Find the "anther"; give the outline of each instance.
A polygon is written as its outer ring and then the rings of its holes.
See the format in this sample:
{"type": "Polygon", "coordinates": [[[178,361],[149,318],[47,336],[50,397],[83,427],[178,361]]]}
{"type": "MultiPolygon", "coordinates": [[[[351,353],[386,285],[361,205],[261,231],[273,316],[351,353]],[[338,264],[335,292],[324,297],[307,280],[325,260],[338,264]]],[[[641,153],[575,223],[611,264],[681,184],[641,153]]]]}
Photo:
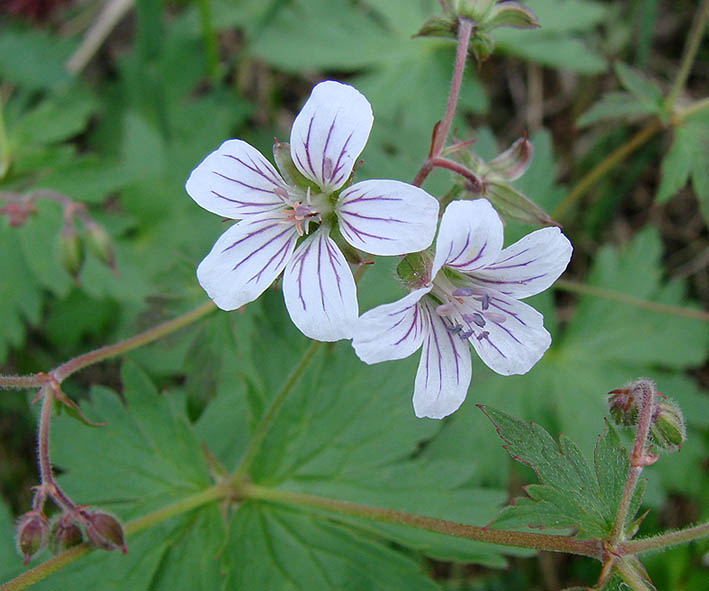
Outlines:
{"type": "Polygon", "coordinates": [[[468,297],[472,295],[473,293],[472,289],[467,287],[461,287],[463,288],[458,288],[453,291],[452,294],[455,297],[468,297]]]}

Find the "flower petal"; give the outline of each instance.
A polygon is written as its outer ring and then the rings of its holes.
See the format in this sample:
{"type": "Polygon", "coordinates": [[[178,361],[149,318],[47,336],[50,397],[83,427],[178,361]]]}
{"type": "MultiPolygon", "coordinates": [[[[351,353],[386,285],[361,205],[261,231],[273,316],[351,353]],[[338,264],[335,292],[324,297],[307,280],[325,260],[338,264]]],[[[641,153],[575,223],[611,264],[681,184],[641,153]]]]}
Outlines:
{"type": "Polygon", "coordinates": [[[468,343],[458,335],[448,330],[443,320],[435,311],[435,304],[424,297],[421,308],[426,316],[428,328],[416,377],[414,390],[413,403],[416,416],[440,419],[452,413],[459,408],[466,396],[472,374],[470,353],[468,343]]]}
{"type": "Polygon", "coordinates": [[[437,200],[422,189],[409,184],[393,180],[369,180],[357,183],[347,188],[341,193],[337,206],[337,210],[342,236],[353,246],[371,254],[388,256],[420,251],[430,246],[436,232],[439,205],[437,200]]]}
{"type": "Polygon", "coordinates": [[[398,301],[376,307],[362,315],[356,322],[353,337],[352,344],[358,357],[368,364],[408,357],[421,346],[427,327],[425,316],[418,302],[432,288],[428,287],[414,291],[398,301]]]}
{"type": "Polygon", "coordinates": [[[546,289],[561,275],[568,265],[573,248],[570,242],[557,227],[541,229],[531,233],[502,251],[496,261],[481,271],[476,271],[472,276],[475,282],[516,298],[522,298],[534,295],[546,289]]]}
{"type": "Polygon", "coordinates": [[[330,192],[339,188],[346,182],[351,173],[355,162],[366,144],[373,122],[373,116],[370,104],[364,96],[353,87],[332,81],[326,81],[315,86],[308,100],[294,121],[290,138],[291,155],[295,165],[304,176],[313,181],[325,192],[330,192]]]}
{"type": "Polygon", "coordinates": [[[287,190],[287,185],[275,169],[260,152],[242,140],[227,140],[215,151],[209,154],[192,172],[185,185],[187,193],[202,207],[213,213],[232,219],[237,219],[262,213],[283,207],[284,201],[275,193],[287,190]]]}
{"type": "Polygon", "coordinates": [[[293,322],[304,334],[310,338],[322,341],[333,341],[350,338],[358,315],[358,308],[354,278],[344,257],[332,239],[328,236],[328,228],[322,227],[299,246],[285,270],[283,280],[283,289],[286,306],[293,322]]]}
{"type": "Polygon", "coordinates": [[[460,272],[467,273],[484,268],[495,261],[501,252],[503,243],[503,227],[500,218],[490,203],[483,198],[472,201],[454,201],[448,205],[442,217],[436,244],[436,252],[432,269],[433,277],[444,265],[460,272]]]}
{"type": "Polygon", "coordinates": [[[284,268],[294,251],[297,235],[294,225],[284,221],[284,215],[279,212],[272,212],[242,221],[234,225],[222,234],[209,253],[197,268],[197,276],[200,284],[217,306],[225,310],[232,310],[254,300],[271,284],[284,268]]]}
{"type": "Polygon", "coordinates": [[[499,293],[490,293],[488,310],[501,318],[497,320],[490,320],[490,314],[486,314],[484,327],[469,339],[481,359],[494,371],[502,375],[523,374],[529,371],[543,355],[551,343],[551,337],[543,325],[543,316],[533,308],[522,302],[499,293]]]}

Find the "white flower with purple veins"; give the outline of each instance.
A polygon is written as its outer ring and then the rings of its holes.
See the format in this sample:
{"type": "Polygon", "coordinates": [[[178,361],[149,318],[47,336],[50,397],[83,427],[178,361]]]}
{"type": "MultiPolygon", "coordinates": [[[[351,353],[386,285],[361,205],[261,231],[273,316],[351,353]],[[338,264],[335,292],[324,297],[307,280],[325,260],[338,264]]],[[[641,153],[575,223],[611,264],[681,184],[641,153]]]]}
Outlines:
{"type": "Polygon", "coordinates": [[[366,144],[373,121],[371,105],[354,87],[327,80],[317,85],[293,123],[289,146],[277,143],[274,149],[280,174],[260,152],[242,140],[227,140],[193,171],[186,184],[187,193],[202,207],[221,216],[241,221],[224,232],[197,269],[197,279],[213,301],[222,309],[232,310],[256,299],[283,271],[283,289],[286,306],[295,325],[309,338],[325,341],[350,338],[358,313],[355,282],[349,266],[329,232],[337,226],[343,239],[356,248],[375,255],[399,255],[428,248],[435,234],[438,211],[438,201],[418,187],[392,180],[368,180],[347,186],[357,159],[366,144]]]}
{"type": "Polygon", "coordinates": [[[550,346],[551,338],[543,325],[543,315],[518,300],[538,293],[549,287],[564,271],[571,257],[572,246],[558,228],[546,228],[535,231],[503,250],[503,225],[495,210],[487,200],[453,201],[443,214],[437,239],[435,256],[417,270],[417,263],[426,257],[410,255],[414,271],[405,280],[414,290],[399,301],[377,307],[361,316],[354,330],[353,345],[358,356],[368,364],[407,357],[424,345],[415,381],[413,404],[417,417],[443,418],[458,409],[465,398],[471,378],[470,343],[481,358],[491,369],[502,375],[523,374],[530,370],[550,346]]]}

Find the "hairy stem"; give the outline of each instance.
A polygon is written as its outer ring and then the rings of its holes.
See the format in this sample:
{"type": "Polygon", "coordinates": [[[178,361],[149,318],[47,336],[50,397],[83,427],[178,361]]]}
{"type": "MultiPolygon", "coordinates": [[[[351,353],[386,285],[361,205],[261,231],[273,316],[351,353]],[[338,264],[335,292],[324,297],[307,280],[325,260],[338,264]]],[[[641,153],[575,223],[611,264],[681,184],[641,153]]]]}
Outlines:
{"type": "Polygon", "coordinates": [[[217,308],[212,301],[208,301],[187,313],[118,343],[106,346],[82,355],[70,360],[56,368],[52,373],[56,380],[60,383],[74,373],[90,365],[148,344],[182,328],[201,318],[217,308]]]}
{"type": "Polygon", "coordinates": [[[0,375],[0,390],[11,389],[28,389],[36,387],[40,387],[48,383],[51,379],[49,374],[41,373],[25,376],[4,376],[0,375]]]}
{"type": "Polygon", "coordinates": [[[288,394],[309,363],[312,358],[323,343],[317,341],[312,342],[297,365],[292,371],[262,417],[255,433],[251,438],[247,449],[239,465],[235,471],[233,477],[235,483],[248,473],[254,458],[260,449],[261,444],[267,432],[271,425],[272,420],[285,401],[288,394]]]}
{"type": "MultiPolygon", "coordinates": [[[[217,501],[229,496],[230,492],[228,488],[222,485],[215,485],[168,506],[131,521],[125,524],[124,531],[127,536],[132,535],[168,519],[209,503],[217,501]]],[[[87,543],[82,543],[43,562],[1,586],[0,591],[18,591],[26,588],[44,579],[53,573],[72,563],[92,551],[94,547],[87,543]]]]}
{"type": "Polygon", "coordinates": [[[434,157],[438,156],[442,150],[454,117],[461,87],[473,24],[470,20],[462,18],[458,20],[458,39],[455,63],[451,84],[446,107],[445,113],[440,125],[437,129],[433,142],[431,154],[434,157]]]}
{"type": "Polygon", "coordinates": [[[665,100],[665,105],[666,112],[671,113],[675,103],[685,84],[690,72],[702,38],[704,33],[706,23],[709,12],[709,0],[702,0],[694,17],[684,50],[681,62],[671,88],[665,100]]]}
{"type": "Polygon", "coordinates": [[[576,540],[568,537],[545,534],[489,529],[390,509],[375,507],[349,502],[268,488],[244,482],[240,487],[240,494],[247,498],[286,504],[312,507],[347,515],[422,529],[452,536],[501,545],[575,554],[599,559],[601,554],[600,543],[596,540],[576,540]]]}
{"type": "Polygon", "coordinates": [[[653,302],[634,297],[620,292],[605,288],[593,286],[570,280],[559,279],[554,283],[554,288],[564,291],[586,295],[590,295],[602,298],[616,301],[650,311],[684,317],[709,322],[709,313],[702,310],[686,308],[653,302]]]}
{"type": "Polygon", "coordinates": [[[444,117],[435,127],[431,140],[429,155],[414,178],[412,185],[420,186],[434,168],[432,160],[438,157],[443,149],[448,134],[450,130],[456,109],[463,77],[470,38],[472,33],[473,23],[467,19],[459,19],[457,48],[453,74],[444,117]]]}
{"type": "Polygon", "coordinates": [[[709,537],[709,521],[702,524],[688,528],[672,532],[662,534],[648,538],[632,540],[622,543],[617,547],[617,551],[621,554],[636,554],[663,549],[677,544],[684,543],[703,538],[709,537]]]}
{"type": "Polygon", "coordinates": [[[610,544],[614,546],[623,540],[625,524],[632,499],[642,468],[647,465],[646,446],[654,410],[656,393],[654,384],[649,380],[640,378],[631,385],[632,393],[635,400],[640,400],[637,428],[633,447],[629,460],[629,471],[617,511],[613,527],[610,536],[610,544]]]}

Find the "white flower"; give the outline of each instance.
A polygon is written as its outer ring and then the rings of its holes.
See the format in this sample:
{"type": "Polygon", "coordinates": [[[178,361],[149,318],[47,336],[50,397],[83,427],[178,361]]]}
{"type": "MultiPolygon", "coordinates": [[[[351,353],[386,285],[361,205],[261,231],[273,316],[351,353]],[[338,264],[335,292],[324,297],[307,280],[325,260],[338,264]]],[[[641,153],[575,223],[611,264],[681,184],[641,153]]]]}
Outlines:
{"type": "Polygon", "coordinates": [[[324,341],[349,338],[358,315],[355,284],[352,273],[341,251],[328,234],[337,225],[343,238],[354,247],[375,255],[398,255],[428,248],[435,234],[438,211],[438,201],[418,187],[392,180],[368,180],[346,187],[356,161],[367,141],[373,121],[371,107],[365,97],[352,87],[332,81],[325,81],[317,85],[293,123],[290,140],[290,155],[280,174],[260,152],[242,140],[228,140],[205,158],[189,177],[185,189],[200,206],[218,215],[240,221],[224,232],[197,269],[198,282],[221,309],[232,310],[254,300],[283,272],[283,289],[286,306],[295,325],[308,337],[324,341]]]}
{"type": "Polygon", "coordinates": [[[354,330],[353,345],[358,356],[368,364],[407,357],[424,345],[415,381],[413,404],[417,417],[443,418],[456,410],[465,398],[471,378],[471,361],[468,348],[468,342],[490,368],[501,375],[522,374],[530,370],[550,346],[551,338],[543,326],[543,315],[518,300],[538,293],[549,287],[564,271],[570,259],[572,246],[558,228],[546,228],[535,231],[503,250],[503,223],[487,200],[453,201],[443,214],[436,243],[436,252],[428,273],[413,291],[399,301],[377,307],[361,316],[354,330]]]}

